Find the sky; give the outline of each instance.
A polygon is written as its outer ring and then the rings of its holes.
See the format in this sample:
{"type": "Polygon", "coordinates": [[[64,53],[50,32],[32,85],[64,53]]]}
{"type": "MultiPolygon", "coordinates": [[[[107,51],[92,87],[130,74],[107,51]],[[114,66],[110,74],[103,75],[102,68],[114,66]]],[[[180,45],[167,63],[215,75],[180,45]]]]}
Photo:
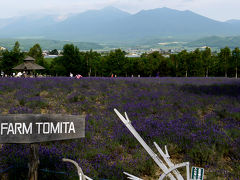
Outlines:
{"type": "Polygon", "coordinates": [[[24,15],[39,14],[57,14],[63,17],[69,14],[73,14],[83,12],[92,9],[101,9],[108,6],[112,6],[131,13],[136,13],[143,9],[145,10],[158,8],[165,7],[173,9],[182,10],[190,10],[201,15],[217,20],[221,21],[225,21],[231,19],[240,19],[240,0],[0,0],[0,19],[24,15]]]}

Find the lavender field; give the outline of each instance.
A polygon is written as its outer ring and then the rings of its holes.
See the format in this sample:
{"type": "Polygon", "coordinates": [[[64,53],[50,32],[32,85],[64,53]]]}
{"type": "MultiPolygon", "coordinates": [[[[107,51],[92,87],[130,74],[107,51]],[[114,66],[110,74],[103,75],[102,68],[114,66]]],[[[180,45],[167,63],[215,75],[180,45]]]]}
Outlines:
{"type": "MultiPolygon", "coordinates": [[[[86,114],[86,137],[81,139],[43,143],[40,146],[40,162],[39,179],[77,179],[77,174],[73,165],[61,162],[63,157],[76,160],[80,165],[87,176],[96,179],[124,179],[123,170],[143,178],[157,178],[161,174],[151,158],[117,117],[112,109],[116,108],[121,112],[126,111],[133,125],[146,142],[153,148],[153,141],[157,142],[161,147],[168,146],[169,154],[175,163],[189,161],[191,166],[204,167],[207,179],[238,179],[240,175],[240,80],[224,78],[84,78],[78,79],[66,78],[0,78],[0,114],[34,113],[86,114]]],[[[10,144],[1,146],[0,165],[0,170],[10,169],[0,174],[0,176],[7,176],[11,179],[26,179],[28,169],[27,165],[29,149],[28,145],[20,145],[10,144]]]]}

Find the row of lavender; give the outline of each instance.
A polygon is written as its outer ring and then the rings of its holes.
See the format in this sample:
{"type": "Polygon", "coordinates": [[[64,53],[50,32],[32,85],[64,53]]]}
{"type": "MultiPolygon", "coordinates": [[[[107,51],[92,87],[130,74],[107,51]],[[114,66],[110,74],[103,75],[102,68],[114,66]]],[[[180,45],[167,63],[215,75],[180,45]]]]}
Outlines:
{"type": "MultiPolygon", "coordinates": [[[[240,80],[223,78],[83,78],[79,79],[69,78],[0,78],[0,110],[1,114],[14,113],[51,113],[74,114],[86,114],[86,137],[78,140],[62,141],[40,144],[40,169],[47,169],[54,173],[45,172],[41,175],[42,179],[56,178],[63,179],[71,178],[77,174],[72,166],[61,162],[62,157],[74,159],[79,163],[86,175],[93,178],[118,179],[124,179],[123,171],[138,175],[153,177],[157,176],[158,172],[152,160],[120,121],[113,111],[114,107],[122,112],[126,111],[133,125],[150,146],[154,140],[161,146],[167,145],[172,158],[177,162],[188,161],[193,165],[205,167],[208,178],[217,176],[234,179],[240,176],[240,96],[240,80]],[[63,171],[67,174],[56,174],[63,171]]],[[[27,145],[3,145],[0,152],[0,170],[13,165],[17,169],[8,172],[10,177],[14,172],[18,172],[18,177],[25,179],[27,166],[27,155],[29,150],[27,145]]]]}

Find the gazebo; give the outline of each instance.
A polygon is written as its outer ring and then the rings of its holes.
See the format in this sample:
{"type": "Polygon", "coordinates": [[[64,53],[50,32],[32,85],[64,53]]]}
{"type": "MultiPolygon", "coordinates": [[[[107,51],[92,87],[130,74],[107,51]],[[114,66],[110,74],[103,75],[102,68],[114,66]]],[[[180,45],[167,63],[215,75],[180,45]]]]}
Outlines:
{"type": "Polygon", "coordinates": [[[45,68],[39,65],[34,62],[35,60],[35,59],[29,56],[26,58],[25,58],[23,63],[13,68],[13,70],[18,70],[27,72],[27,74],[32,74],[33,70],[41,70],[45,69],[45,68]]]}

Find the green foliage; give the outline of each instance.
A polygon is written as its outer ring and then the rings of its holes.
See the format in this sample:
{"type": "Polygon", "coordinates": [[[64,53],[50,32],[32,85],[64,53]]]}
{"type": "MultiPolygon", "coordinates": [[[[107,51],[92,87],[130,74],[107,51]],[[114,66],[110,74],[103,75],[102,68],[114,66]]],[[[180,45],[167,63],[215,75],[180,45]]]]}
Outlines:
{"type": "Polygon", "coordinates": [[[216,160],[214,159],[213,158],[215,153],[215,149],[214,148],[210,148],[204,144],[198,144],[192,148],[191,149],[188,153],[189,157],[195,161],[192,163],[202,166],[206,165],[208,163],[212,163],[216,160]]]}
{"type": "Polygon", "coordinates": [[[181,51],[177,56],[179,65],[178,63],[178,69],[177,76],[186,76],[187,78],[188,74],[188,71],[190,67],[188,66],[190,65],[189,62],[189,55],[186,50],[181,51]]]}
{"type": "Polygon", "coordinates": [[[42,52],[42,50],[39,44],[35,44],[32,48],[31,47],[28,53],[28,55],[34,58],[37,64],[39,64],[39,65],[44,67],[45,69],[46,70],[37,71],[38,73],[49,74],[50,72],[49,67],[50,69],[50,66],[48,62],[44,59],[42,52]]]}
{"type": "Polygon", "coordinates": [[[120,49],[118,49],[114,51],[111,51],[109,55],[107,57],[107,66],[109,74],[109,75],[113,74],[119,76],[124,76],[125,72],[124,74],[124,70],[123,68],[126,61],[125,53],[120,49]]]}
{"type": "Polygon", "coordinates": [[[211,49],[208,47],[206,47],[204,51],[202,53],[202,60],[204,71],[206,77],[208,77],[209,71],[211,60],[211,49]]]}
{"type": "Polygon", "coordinates": [[[3,50],[0,50],[0,56],[2,56],[3,50]]]}
{"type": "Polygon", "coordinates": [[[51,75],[62,76],[67,75],[67,73],[66,69],[62,63],[63,59],[62,61],[63,57],[62,56],[60,57],[58,57],[53,60],[50,66],[50,73],[51,75]]]}
{"type": "Polygon", "coordinates": [[[221,68],[222,72],[224,72],[226,78],[227,76],[227,75],[230,63],[231,57],[231,51],[229,47],[224,47],[226,48],[221,49],[219,55],[218,53],[219,61],[221,64],[221,68]]]}
{"type": "Polygon", "coordinates": [[[227,47],[221,50],[221,52],[217,54],[212,53],[210,48],[207,47],[201,51],[197,49],[192,52],[188,52],[184,50],[177,54],[171,54],[170,57],[165,57],[160,53],[156,51],[148,54],[146,53],[142,54],[140,58],[129,58],[125,57],[125,52],[119,49],[114,50],[104,56],[102,56],[98,53],[91,50],[86,52],[75,53],[79,50],[74,50],[74,45],[70,46],[66,46],[68,49],[73,48],[69,51],[66,51],[64,56],[56,58],[51,62],[51,74],[64,75],[69,75],[69,72],[77,72],[79,73],[84,76],[109,76],[113,75],[122,76],[153,76],[167,77],[165,76],[190,77],[197,77],[220,76],[224,75],[229,77],[238,76],[238,74],[240,63],[240,57],[238,48],[232,51],[227,47]],[[72,61],[71,59],[78,56],[78,63],[72,61]],[[74,66],[70,66],[70,64],[75,64],[74,66]],[[68,70],[65,68],[68,67],[68,70]]]}
{"type": "Polygon", "coordinates": [[[47,103],[43,101],[30,101],[25,104],[25,105],[30,108],[36,107],[37,108],[47,108],[49,106],[48,103],[47,103]]]}
{"type": "Polygon", "coordinates": [[[80,53],[79,49],[75,46],[72,44],[66,44],[63,48],[63,54],[64,55],[57,58],[56,57],[52,63],[52,67],[53,71],[52,73],[54,73],[58,75],[62,75],[67,76],[71,73],[75,74],[73,75],[80,74],[86,74],[86,69],[87,64],[84,60],[84,57],[82,53],[80,53]]]}
{"type": "Polygon", "coordinates": [[[57,49],[55,49],[51,51],[48,53],[51,55],[58,55],[59,54],[57,49]]]}
{"type": "MultiPolygon", "coordinates": [[[[40,45],[41,44],[36,44],[29,50],[28,55],[36,59],[36,63],[44,67],[45,71],[37,71],[37,73],[41,73],[60,76],[67,76],[71,73],[74,75],[80,74],[83,76],[106,76],[108,77],[112,75],[121,76],[136,76],[140,75],[142,77],[146,76],[153,77],[159,76],[162,77],[170,76],[183,77],[204,77],[213,76],[238,77],[240,66],[240,50],[236,47],[233,51],[228,47],[221,49],[219,53],[212,52],[210,48],[207,47],[203,50],[197,49],[191,52],[184,50],[177,54],[171,54],[167,57],[157,51],[148,54],[146,53],[142,54],[141,57],[135,58],[131,58],[125,57],[126,53],[120,49],[117,49],[103,55],[92,50],[84,52],[81,52],[78,47],[73,44],[66,44],[63,48],[63,54],[53,59],[44,59],[40,45]]],[[[17,41],[11,52],[7,50],[2,52],[2,60],[0,66],[5,73],[10,75],[12,72],[12,68],[23,61],[24,54],[20,50],[20,45],[17,41]]],[[[59,52],[55,49],[50,52],[50,54],[56,54],[59,52]]]]}
{"type": "Polygon", "coordinates": [[[131,174],[144,174],[151,177],[155,177],[154,176],[156,173],[156,169],[157,171],[158,167],[156,167],[152,159],[148,157],[148,156],[145,152],[143,153],[144,152],[139,152],[137,155],[135,154],[134,158],[139,159],[143,158],[143,156],[146,160],[144,162],[140,163],[137,164],[135,168],[136,169],[139,171],[131,174]]]}
{"type": "Polygon", "coordinates": [[[159,65],[160,67],[160,62],[163,58],[161,54],[159,52],[155,51],[156,52],[153,52],[149,54],[144,54],[140,57],[142,57],[142,61],[144,62],[144,74],[147,76],[156,76],[158,71],[159,65]]]}
{"type": "Polygon", "coordinates": [[[20,52],[20,47],[19,49],[20,45],[19,42],[16,42],[12,50],[10,51],[7,50],[2,52],[2,57],[3,55],[1,62],[0,67],[3,72],[8,75],[12,75],[13,70],[11,69],[13,68],[20,63],[24,62],[23,61],[24,55],[24,53],[20,52]]]}
{"type": "Polygon", "coordinates": [[[14,46],[13,51],[14,52],[18,52],[19,54],[20,50],[20,45],[18,41],[17,40],[14,46]]]}
{"type": "Polygon", "coordinates": [[[235,70],[235,76],[237,79],[238,75],[238,72],[240,68],[240,51],[238,47],[236,47],[232,52],[232,65],[235,70]]]}
{"type": "Polygon", "coordinates": [[[42,50],[39,44],[35,44],[32,48],[31,47],[28,53],[28,55],[32,57],[38,61],[38,60],[43,59],[42,50]]]}
{"type": "Polygon", "coordinates": [[[100,56],[102,56],[98,53],[91,50],[85,53],[82,53],[82,56],[84,56],[84,60],[86,63],[88,72],[88,76],[92,76],[93,73],[95,77],[96,75],[97,77],[97,73],[98,75],[100,74],[99,70],[100,62],[100,56]]]}

